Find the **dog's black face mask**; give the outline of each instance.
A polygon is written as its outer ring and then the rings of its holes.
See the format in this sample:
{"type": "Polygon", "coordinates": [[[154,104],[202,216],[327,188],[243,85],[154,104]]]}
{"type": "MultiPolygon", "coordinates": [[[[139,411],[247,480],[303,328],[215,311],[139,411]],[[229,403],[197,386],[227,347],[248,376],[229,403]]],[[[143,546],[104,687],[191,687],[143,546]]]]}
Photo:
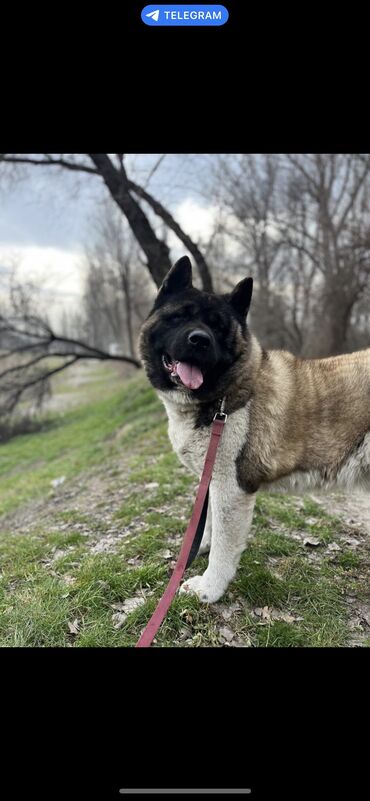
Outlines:
{"type": "Polygon", "coordinates": [[[213,396],[222,377],[240,356],[240,341],[247,338],[246,318],[252,294],[252,279],[248,278],[238,284],[232,293],[220,296],[200,291],[192,286],[191,265],[189,258],[184,256],[174,266],[166,277],[160,289],[152,311],[143,327],[140,342],[140,351],[149,380],[156,389],[186,391],[203,400],[213,396]]]}

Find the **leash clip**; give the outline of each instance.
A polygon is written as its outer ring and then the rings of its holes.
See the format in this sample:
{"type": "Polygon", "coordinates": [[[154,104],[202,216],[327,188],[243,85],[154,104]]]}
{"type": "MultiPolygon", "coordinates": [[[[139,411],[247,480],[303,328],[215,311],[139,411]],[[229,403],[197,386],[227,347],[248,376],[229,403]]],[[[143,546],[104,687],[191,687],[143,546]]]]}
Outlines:
{"type": "Polygon", "coordinates": [[[213,419],[213,421],[218,420],[222,420],[225,424],[228,416],[224,411],[225,403],[225,397],[221,400],[220,405],[220,411],[216,413],[213,419]]]}
{"type": "Polygon", "coordinates": [[[214,417],[213,420],[214,421],[219,420],[223,420],[223,421],[225,424],[228,416],[226,413],[222,412],[217,412],[214,417]]]}

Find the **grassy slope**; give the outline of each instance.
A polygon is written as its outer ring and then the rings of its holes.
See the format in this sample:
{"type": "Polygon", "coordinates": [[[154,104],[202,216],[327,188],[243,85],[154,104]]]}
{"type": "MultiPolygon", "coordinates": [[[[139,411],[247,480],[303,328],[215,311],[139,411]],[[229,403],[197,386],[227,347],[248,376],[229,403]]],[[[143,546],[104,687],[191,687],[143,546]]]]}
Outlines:
{"type": "MultiPolygon", "coordinates": [[[[164,411],[141,374],[121,387],[108,371],[101,370],[90,390],[90,402],[49,418],[44,431],[14,438],[0,448],[0,621],[0,646],[133,646],[170,577],[192,504],[196,484],[171,451],[164,411]],[[126,616],[126,601],[134,598],[138,606],[126,616]],[[63,475],[66,480],[56,489],[49,482],[63,475]]],[[[204,606],[192,597],[177,596],[156,639],[157,646],[248,646],[279,647],[347,645],[356,625],[365,645],[369,644],[360,622],[353,623],[352,606],[366,601],[369,594],[369,561],[365,548],[351,548],[344,542],[348,533],[341,522],[326,515],[312,501],[260,494],[254,521],[255,538],[245,553],[236,578],[224,599],[212,606],[204,606]],[[319,540],[321,545],[312,547],[302,544],[305,536],[319,540]]],[[[188,574],[203,572],[207,558],[199,557],[188,574]]]]}

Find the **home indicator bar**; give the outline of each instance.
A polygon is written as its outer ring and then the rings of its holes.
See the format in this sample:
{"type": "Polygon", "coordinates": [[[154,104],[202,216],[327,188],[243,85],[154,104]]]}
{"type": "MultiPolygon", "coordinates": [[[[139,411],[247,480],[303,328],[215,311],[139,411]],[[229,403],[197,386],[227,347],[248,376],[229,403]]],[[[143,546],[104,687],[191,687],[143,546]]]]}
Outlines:
{"type": "Polygon", "coordinates": [[[167,787],[163,790],[160,790],[155,787],[151,789],[147,787],[140,790],[136,788],[124,789],[119,790],[124,795],[131,795],[134,793],[137,795],[161,795],[162,793],[166,795],[171,795],[171,793],[178,795],[213,795],[217,793],[217,795],[248,795],[253,791],[248,787],[235,789],[235,787],[229,790],[224,790],[223,788],[217,789],[212,787],[208,788],[195,789],[185,789],[181,786],[171,790],[167,787]]]}

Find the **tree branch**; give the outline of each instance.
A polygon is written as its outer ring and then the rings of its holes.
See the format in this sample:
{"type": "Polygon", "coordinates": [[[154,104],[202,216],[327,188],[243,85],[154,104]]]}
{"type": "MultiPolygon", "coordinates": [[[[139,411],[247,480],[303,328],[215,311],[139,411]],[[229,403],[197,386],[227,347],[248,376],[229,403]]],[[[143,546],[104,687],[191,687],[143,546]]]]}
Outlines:
{"type": "Polygon", "coordinates": [[[360,190],[369,174],[370,164],[366,161],[362,175],[360,175],[353,188],[350,194],[348,202],[336,227],[336,231],[337,237],[345,225],[345,223],[348,215],[354,204],[360,190]]]}
{"type": "Polygon", "coordinates": [[[61,158],[59,159],[55,159],[50,157],[42,159],[35,159],[27,157],[8,156],[7,154],[0,154],[0,162],[6,163],[42,166],[59,166],[74,171],[85,172],[91,174],[99,174],[99,171],[95,168],[87,165],[75,163],[61,158]]]}
{"type": "Polygon", "coordinates": [[[209,292],[213,292],[212,281],[209,269],[205,259],[198,247],[194,242],[182,229],[170,213],[162,205],[159,201],[158,201],[142,187],[128,179],[128,188],[133,191],[140,197],[148,203],[152,209],[178,237],[183,244],[192,255],[197,265],[202,281],[203,289],[209,292]]]}
{"type": "Polygon", "coordinates": [[[8,413],[12,412],[20,400],[25,391],[34,386],[46,380],[53,375],[60,372],[75,363],[80,357],[76,356],[67,362],[62,365],[47,372],[30,381],[28,381],[22,386],[16,389],[13,395],[10,396],[10,400],[6,407],[8,413]]]}
{"type": "Polygon", "coordinates": [[[172,266],[169,255],[169,249],[165,242],[157,238],[145,214],[140,206],[130,193],[127,176],[122,162],[121,168],[118,172],[107,154],[88,154],[107,187],[112,197],[126,217],[132,231],[147,258],[147,266],[156,284],[160,286],[165,276],[172,266]]]}

